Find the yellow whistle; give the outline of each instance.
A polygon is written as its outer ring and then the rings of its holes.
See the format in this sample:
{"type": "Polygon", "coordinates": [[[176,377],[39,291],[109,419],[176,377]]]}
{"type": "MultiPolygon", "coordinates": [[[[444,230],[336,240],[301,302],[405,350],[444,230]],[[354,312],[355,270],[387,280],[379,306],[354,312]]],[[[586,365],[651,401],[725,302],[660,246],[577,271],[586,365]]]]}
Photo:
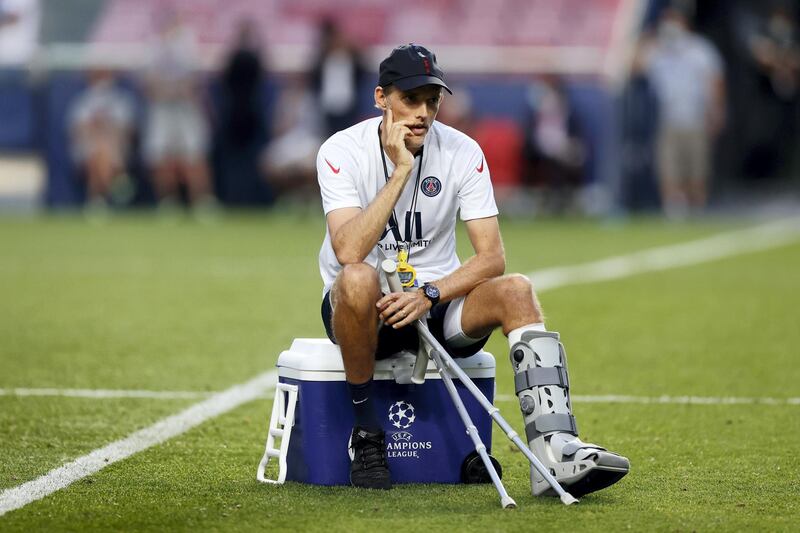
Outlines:
{"type": "Polygon", "coordinates": [[[397,259],[397,271],[401,284],[405,288],[412,287],[415,285],[416,277],[416,270],[407,262],[408,258],[408,251],[402,247],[398,250],[397,259]]]}
{"type": "Polygon", "coordinates": [[[397,255],[397,262],[400,263],[406,263],[407,265],[408,255],[408,250],[402,245],[401,245],[398,250],[397,255]]]}

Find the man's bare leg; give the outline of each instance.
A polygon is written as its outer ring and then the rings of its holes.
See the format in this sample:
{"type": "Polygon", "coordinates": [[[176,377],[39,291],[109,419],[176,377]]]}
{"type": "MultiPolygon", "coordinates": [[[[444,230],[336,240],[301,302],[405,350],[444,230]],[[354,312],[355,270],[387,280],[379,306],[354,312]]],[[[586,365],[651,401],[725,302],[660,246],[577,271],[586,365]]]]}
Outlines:
{"type": "Polygon", "coordinates": [[[86,161],[87,187],[88,196],[90,200],[106,200],[110,192],[112,180],[116,171],[116,166],[108,147],[105,146],[96,150],[86,161]]]}
{"type": "Polygon", "coordinates": [[[154,166],[152,171],[154,186],[159,202],[173,202],[177,199],[179,181],[178,183],[177,166],[174,160],[170,158],[165,158],[158,161],[154,166]]]}
{"type": "Polygon", "coordinates": [[[340,347],[355,417],[355,423],[349,446],[351,453],[351,465],[350,480],[354,486],[364,488],[391,489],[391,478],[386,460],[385,436],[374,410],[371,392],[378,338],[378,316],[376,304],[382,295],[377,271],[369,265],[361,263],[345,265],[337,277],[331,293],[332,317],[334,335],[340,347]]]}
{"type": "Polygon", "coordinates": [[[110,171],[104,163],[103,158],[91,158],[86,162],[87,192],[87,196],[90,202],[101,201],[105,201],[109,195],[111,181],[110,176],[110,171]]]}
{"type": "Polygon", "coordinates": [[[691,180],[688,185],[688,192],[689,202],[692,208],[697,212],[701,212],[706,207],[708,194],[707,193],[707,179],[703,177],[697,179],[691,180]]]}
{"type": "Polygon", "coordinates": [[[479,285],[466,296],[461,319],[462,328],[467,336],[478,339],[486,336],[497,327],[501,327],[506,336],[513,330],[529,324],[540,323],[544,320],[540,305],[528,278],[520,274],[511,274],[491,279],[479,285]]]}
{"type": "MultiPolygon", "coordinates": [[[[558,333],[545,331],[541,309],[530,282],[526,277],[515,274],[495,278],[479,285],[465,299],[461,322],[463,332],[471,338],[480,338],[488,334],[493,327],[500,326],[509,339],[511,364],[515,372],[515,390],[520,402],[529,446],[533,452],[575,497],[604,488],[618,481],[629,471],[630,465],[628,460],[599,446],[582,442],[578,437],[577,425],[572,415],[565,352],[558,333]]],[[[536,470],[531,467],[531,487],[534,495],[551,494],[551,488],[536,470]]]]}
{"type": "Polygon", "coordinates": [[[186,185],[189,195],[190,203],[195,206],[207,201],[212,197],[211,188],[211,175],[207,163],[200,157],[182,161],[179,165],[180,169],[181,178],[186,185]]]}
{"type": "Polygon", "coordinates": [[[377,342],[378,317],[375,304],[382,297],[377,271],[367,263],[345,265],[335,281],[331,294],[331,303],[334,310],[332,320],[335,337],[341,349],[346,378],[349,383],[358,384],[366,382],[373,377],[377,342]]]}

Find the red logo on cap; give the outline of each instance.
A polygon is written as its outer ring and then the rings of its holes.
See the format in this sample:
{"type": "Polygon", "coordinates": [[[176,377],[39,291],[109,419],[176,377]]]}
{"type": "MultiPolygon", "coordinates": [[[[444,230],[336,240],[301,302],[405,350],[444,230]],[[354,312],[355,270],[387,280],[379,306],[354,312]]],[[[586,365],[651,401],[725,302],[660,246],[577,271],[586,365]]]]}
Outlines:
{"type": "Polygon", "coordinates": [[[428,59],[427,58],[423,58],[423,64],[427,75],[431,73],[431,67],[428,59]]]}

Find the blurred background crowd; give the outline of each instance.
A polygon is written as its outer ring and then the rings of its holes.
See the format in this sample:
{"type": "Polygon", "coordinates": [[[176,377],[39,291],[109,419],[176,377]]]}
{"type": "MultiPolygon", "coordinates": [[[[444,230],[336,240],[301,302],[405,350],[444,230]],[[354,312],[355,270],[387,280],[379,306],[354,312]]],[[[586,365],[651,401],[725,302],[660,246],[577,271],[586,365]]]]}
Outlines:
{"type": "Polygon", "coordinates": [[[797,201],[800,187],[800,4],[787,0],[409,0],[402,3],[379,0],[0,0],[0,208],[82,208],[92,216],[137,206],[169,213],[189,207],[199,215],[218,213],[222,206],[319,205],[314,156],[325,137],[376,113],[371,104],[378,62],[396,45],[414,41],[434,50],[455,93],[445,99],[438,118],[475,138],[483,147],[503,211],[521,215],[603,215],[652,210],[675,220],[716,209],[735,209],[755,203],[797,201]]]}

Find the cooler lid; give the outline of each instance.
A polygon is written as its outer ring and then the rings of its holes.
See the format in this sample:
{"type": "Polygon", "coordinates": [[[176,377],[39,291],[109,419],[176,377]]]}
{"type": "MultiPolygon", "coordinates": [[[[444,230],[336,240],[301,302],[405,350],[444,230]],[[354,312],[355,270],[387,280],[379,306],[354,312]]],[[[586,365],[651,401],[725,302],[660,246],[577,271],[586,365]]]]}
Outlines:
{"type": "MultiPolygon", "coordinates": [[[[308,372],[343,372],[344,370],[339,348],[326,338],[299,338],[294,340],[289,350],[281,352],[276,366],[280,369],[289,369],[308,372]]],[[[466,371],[473,370],[491,370],[494,375],[495,362],[494,358],[490,353],[482,351],[468,358],[456,359],[457,364],[466,371]]],[[[416,354],[409,352],[401,352],[396,356],[376,362],[376,373],[391,371],[394,367],[408,365],[412,366],[416,358],[416,354]]],[[[428,373],[436,373],[437,370],[433,361],[428,361],[428,373]]]]}

